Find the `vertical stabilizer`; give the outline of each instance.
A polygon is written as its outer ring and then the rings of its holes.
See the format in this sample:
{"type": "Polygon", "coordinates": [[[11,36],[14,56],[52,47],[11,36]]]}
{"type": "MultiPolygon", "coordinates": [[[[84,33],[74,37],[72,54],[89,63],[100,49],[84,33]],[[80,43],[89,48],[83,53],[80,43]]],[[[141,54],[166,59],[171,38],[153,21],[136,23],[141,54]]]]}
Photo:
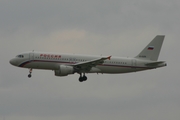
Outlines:
{"type": "Polygon", "coordinates": [[[165,36],[163,35],[157,35],[144,49],[140,52],[141,53],[134,58],[143,59],[155,61],[157,61],[159,56],[160,51],[162,46],[163,40],[164,42],[164,38],[165,36]]]}

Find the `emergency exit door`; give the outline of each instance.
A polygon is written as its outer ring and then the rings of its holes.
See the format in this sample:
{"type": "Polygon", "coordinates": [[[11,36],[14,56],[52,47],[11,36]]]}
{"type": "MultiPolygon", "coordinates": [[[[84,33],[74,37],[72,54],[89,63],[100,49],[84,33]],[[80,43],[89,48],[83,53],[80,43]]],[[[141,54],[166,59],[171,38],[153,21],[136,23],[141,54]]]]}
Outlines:
{"type": "Polygon", "coordinates": [[[34,60],[34,52],[30,52],[32,53],[29,53],[29,60],[34,60]]]}

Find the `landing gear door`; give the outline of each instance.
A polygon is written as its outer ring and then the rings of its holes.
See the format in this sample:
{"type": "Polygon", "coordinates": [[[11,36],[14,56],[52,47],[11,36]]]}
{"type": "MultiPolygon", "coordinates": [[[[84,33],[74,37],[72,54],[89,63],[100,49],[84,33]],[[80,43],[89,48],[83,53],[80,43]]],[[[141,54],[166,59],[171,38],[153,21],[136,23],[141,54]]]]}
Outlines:
{"type": "Polygon", "coordinates": [[[30,52],[32,53],[29,53],[29,60],[34,60],[34,52],[30,52]]]}

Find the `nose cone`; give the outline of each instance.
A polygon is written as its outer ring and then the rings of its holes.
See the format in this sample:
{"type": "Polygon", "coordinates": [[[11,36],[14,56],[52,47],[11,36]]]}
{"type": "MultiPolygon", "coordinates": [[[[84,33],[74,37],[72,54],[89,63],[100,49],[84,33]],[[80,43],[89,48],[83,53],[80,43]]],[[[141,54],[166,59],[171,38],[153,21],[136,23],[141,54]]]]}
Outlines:
{"type": "Polygon", "coordinates": [[[9,62],[11,63],[9,64],[16,66],[17,64],[16,60],[15,59],[11,59],[9,62]]]}

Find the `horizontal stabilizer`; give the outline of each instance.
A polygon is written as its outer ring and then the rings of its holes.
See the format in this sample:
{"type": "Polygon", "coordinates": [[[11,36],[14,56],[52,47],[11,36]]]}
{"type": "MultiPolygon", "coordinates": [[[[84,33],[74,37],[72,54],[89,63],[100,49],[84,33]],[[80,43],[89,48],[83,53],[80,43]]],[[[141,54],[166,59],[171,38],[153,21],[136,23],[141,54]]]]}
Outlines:
{"type": "Polygon", "coordinates": [[[163,66],[162,67],[167,65],[165,61],[156,61],[158,62],[153,62],[145,64],[146,66],[151,67],[155,67],[155,66],[159,67],[163,66]]]}

